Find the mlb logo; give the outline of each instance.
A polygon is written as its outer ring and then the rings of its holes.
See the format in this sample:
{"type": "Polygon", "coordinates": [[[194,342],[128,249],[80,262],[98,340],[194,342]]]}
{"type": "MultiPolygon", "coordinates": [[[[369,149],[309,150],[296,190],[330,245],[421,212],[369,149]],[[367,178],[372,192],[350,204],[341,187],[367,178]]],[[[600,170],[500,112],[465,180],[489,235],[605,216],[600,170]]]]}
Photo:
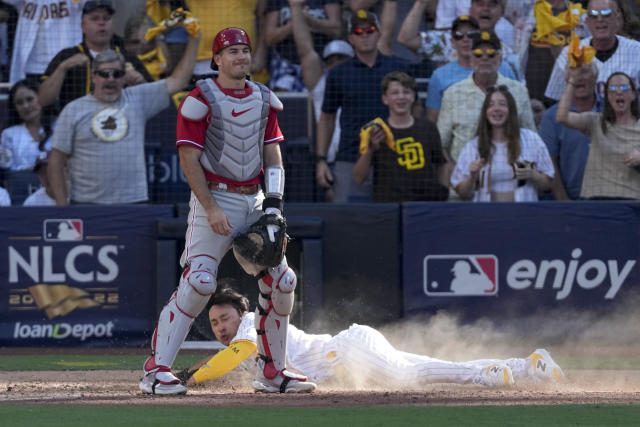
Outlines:
{"type": "Polygon", "coordinates": [[[423,265],[424,273],[424,291],[426,295],[433,296],[485,296],[496,295],[498,291],[498,259],[493,255],[430,255],[425,257],[423,265]]]}
{"type": "Polygon", "coordinates": [[[45,241],[79,241],[83,239],[83,221],[80,219],[46,219],[43,224],[43,233],[45,241]]]}

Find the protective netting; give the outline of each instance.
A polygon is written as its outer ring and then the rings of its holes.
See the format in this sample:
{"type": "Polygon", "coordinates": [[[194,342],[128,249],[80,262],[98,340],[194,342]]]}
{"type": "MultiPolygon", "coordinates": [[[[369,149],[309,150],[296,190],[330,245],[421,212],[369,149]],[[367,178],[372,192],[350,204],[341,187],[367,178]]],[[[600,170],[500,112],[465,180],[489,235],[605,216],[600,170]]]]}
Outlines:
{"type": "MultiPolygon", "coordinates": [[[[507,192],[507,200],[602,198],[640,198],[640,139],[636,138],[637,100],[632,96],[626,101],[613,98],[634,92],[624,89],[638,81],[640,44],[634,40],[640,33],[636,0],[596,0],[579,2],[519,0],[397,1],[353,0],[194,0],[172,1],[11,0],[0,3],[0,55],[2,150],[0,154],[2,181],[14,205],[19,205],[42,184],[37,171],[45,163],[52,133],[64,135],[69,158],[71,184],[82,193],[110,192],[111,187],[122,187],[132,193],[145,186],[150,203],[186,203],[190,191],[180,166],[176,144],[176,108],[197,79],[211,73],[211,46],[217,31],[234,25],[246,29],[252,44],[252,79],[273,89],[285,106],[277,118],[286,142],[280,143],[286,172],[285,200],[290,202],[459,200],[459,194],[445,188],[454,165],[468,141],[475,137],[488,84],[474,77],[498,56],[496,85],[506,85],[515,99],[520,125],[539,134],[541,144],[521,148],[522,160],[531,161],[541,174],[552,174],[542,163],[554,161],[559,180],[524,183],[534,189],[523,197],[513,160],[503,167],[484,162],[484,174],[471,180],[473,194],[507,192]],[[70,117],[60,116],[64,108],[92,91],[91,57],[100,48],[110,46],[125,56],[127,88],[171,76],[186,54],[190,27],[169,14],[180,7],[198,20],[202,33],[192,82],[169,100],[141,90],[129,108],[78,106],[70,117]],[[602,126],[582,126],[582,132],[557,124],[554,105],[564,92],[568,42],[572,32],[587,46],[597,23],[595,38],[615,40],[614,47],[598,44],[595,62],[600,72],[586,88],[577,89],[572,103],[582,111],[603,111],[608,76],[622,70],[631,80],[609,83],[611,108],[629,108],[636,118],[622,131],[620,123],[600,136],[602,126]],[[83,136],[93,140],[92,154],[85,153],[74,141],[83,136]],[[493,37],[474,42],[491,26],[501,45],[493,47],[493,37]],[[384,75],[399,70],[414,78],[394,77],[382,88],[384,75]],[[147,30],[163,24],[149,41],[144,39],[147,30]],[[362,132],[363,127],[378,117],[381,121],[362,132]],[[98,184],[86,183],[82,176],[92,176],[98,184]],[[144,132],[135,125],[146,120],[144,132]],[[340,137],[331,135],[333,129],[341,131],[340,137]],[[37,109],[38,121],[29,116],[37,109]]],[[[601,123],[594,113],[586,122],[601,123]]],[[[471,174],[465,163],[462,180],[471,174]]]]}

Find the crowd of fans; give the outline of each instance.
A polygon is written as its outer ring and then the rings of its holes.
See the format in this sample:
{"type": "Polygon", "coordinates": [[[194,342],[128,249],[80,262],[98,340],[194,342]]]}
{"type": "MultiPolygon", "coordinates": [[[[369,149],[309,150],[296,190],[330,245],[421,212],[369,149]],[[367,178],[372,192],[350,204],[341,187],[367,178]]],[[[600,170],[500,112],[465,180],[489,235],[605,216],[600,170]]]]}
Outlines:
{"type": "MultiPolygon", "coordinates": [[[[277,91],[309,93],[314,109],[316,132],[309,147],[314,156],[316,184],[327,202],[383,202],[455,200],[516,201],[599,199],[640,199],[640,129],[637,84],[640,78],[640,0],[237,0],[136,0],[0,0],[0,77],[9,94],[1,121],[0,170],[5,188],[12,178],[31,173],[37,193],[23,204],[34,205],[77,203],[130,203],[147,201],[144,156],[144,123],[159,110],[178,104],[195,79],[211,74],[211,44],[218,31],[231,25],[245,29],[253,43],[251,77],[277,91]],[[196,19],[200,29],[197,35],[185,24],[196,19]]],[[[0,205],[10,205],[11,193],[0,187],[0,205]]]]}

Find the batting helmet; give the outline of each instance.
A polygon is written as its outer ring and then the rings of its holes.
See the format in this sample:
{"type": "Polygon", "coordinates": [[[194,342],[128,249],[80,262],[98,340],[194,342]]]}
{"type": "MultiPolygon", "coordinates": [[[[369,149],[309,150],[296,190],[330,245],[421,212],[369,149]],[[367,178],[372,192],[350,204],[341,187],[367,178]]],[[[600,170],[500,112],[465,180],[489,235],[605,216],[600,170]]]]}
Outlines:
{"type": "Polygon", "coordinates": [[[251,43],[249,37],[245,31],[239,28],[233,27],[229,27],[231,28],[226,28],[217,33],[213,41],[212,52],[214,56],[223,49],[230,46],[235,45],[242,44],[247,45],[251,50],[251,43]]]}

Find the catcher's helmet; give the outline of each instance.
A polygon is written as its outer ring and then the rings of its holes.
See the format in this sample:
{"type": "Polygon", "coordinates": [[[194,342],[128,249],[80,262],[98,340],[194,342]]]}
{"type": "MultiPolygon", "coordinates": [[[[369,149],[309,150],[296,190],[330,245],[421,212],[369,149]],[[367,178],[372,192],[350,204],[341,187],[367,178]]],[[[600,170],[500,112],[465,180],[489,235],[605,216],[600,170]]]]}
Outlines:
{"type": "Polygon", "coordinates": [[[249,37],[245,31],[240,28],[234,27],[230,27],[224,29],[217,33],[213,41],[212,52],[214,56],[223,49],[230,46],[235,45],[242,44],[247,45],[251,50],[251,43],[249,37]]]}

